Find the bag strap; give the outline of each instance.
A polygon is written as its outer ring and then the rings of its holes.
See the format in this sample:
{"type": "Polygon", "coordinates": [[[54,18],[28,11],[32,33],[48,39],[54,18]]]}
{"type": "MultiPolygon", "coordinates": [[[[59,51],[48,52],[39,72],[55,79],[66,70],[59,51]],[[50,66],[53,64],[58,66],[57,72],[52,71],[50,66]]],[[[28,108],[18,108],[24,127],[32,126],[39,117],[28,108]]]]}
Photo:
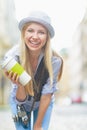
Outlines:
{"type": "Polygon", "coordinates": [[[44,57],[43,57],[37,69],[36,73],[34,77],[35,82],[34,83],[34,87],[35,97],[36,101],[39,101],[41,96],[41,92],[43,87],[47,80],[49,76],[49,74],[44,62],[44,57]]]}

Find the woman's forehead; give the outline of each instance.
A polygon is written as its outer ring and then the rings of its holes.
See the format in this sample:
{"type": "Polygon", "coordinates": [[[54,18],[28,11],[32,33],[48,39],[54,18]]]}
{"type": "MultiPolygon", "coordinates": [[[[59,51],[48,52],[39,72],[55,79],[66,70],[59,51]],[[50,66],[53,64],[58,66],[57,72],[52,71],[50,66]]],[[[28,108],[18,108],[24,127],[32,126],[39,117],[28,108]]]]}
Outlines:
{"type": "Polygon", "coordinates": [[[27,28],[30,27],[35,28],[33,27],[37,27],[38,29],[38,27],[42,29],[47,31],[47,29],[41,24],[36,22],[32,22],[28,24],[27,23],[27,28]]]}

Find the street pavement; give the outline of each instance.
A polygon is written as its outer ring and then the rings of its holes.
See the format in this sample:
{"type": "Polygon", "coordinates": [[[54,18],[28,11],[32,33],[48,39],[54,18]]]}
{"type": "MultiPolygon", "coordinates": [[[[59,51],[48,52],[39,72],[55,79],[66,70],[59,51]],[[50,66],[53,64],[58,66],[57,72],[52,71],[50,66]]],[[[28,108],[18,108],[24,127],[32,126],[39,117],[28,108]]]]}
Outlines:
{"type": "MultiPolygon", "coordinates": [[[[87,104],[74,104],[67,106],[60,106],[57,104],[55,104],[55,105],[51,121],[49,130],[87,130],[87,104]]],[[[0,130],[15,130],[14,124],[12,119],[11,117],[11,113],[9,109],[0,109],[0,130]]]]}

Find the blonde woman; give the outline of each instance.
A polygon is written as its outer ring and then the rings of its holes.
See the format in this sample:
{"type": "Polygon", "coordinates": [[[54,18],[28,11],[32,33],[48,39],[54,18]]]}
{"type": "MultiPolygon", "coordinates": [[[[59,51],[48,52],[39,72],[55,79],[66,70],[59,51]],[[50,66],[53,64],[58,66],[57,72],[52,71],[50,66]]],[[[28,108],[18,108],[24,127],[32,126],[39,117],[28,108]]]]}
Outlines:
{"type": "Polygon", "coordinates": [[[10,103],[12,111],[14,123],[15,123],[16,130],[48,130],[52,112],[54,101],[54,94],[57,90],[57,84],[59,81],[61,77],[63,65],[63,61],[61,57],[56,54],[55,53],[51,48],[51,38],[53,38],[55,34],[54,28],[51,24],[51,20],[49,16],[43,12],[39,11],[36,11],[31,13],[28,17],[22,19],[19,23],[19,29],[21,33],[21,37],[22,41],[21,44],[18,45],[12,48],[5,56],[6,59],[10,56],[12,56],[21,64],[31,77],[31,80],[27,85],[23,86],[19,81],[19,77],[16,73],[10,72],[5,71],[6,76],[12,81],[12,89],[10,97],[10,103]],[[33,121],[33,128],[31,125],[31,121],[33,121]],[[31,113],[32,111],[32,115],[31,117],[31,113]]]}

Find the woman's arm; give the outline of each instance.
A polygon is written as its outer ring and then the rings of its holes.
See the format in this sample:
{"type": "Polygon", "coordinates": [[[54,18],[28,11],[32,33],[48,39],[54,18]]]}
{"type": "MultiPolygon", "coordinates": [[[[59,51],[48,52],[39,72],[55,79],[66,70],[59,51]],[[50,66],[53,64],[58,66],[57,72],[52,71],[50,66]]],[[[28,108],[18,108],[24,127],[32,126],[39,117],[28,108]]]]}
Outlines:
{"type": "Polygon", "coordinates": [[[51,101],[51,98],[52,94],[45,94],[47,95],[42,95],[40,100],[40,104],[38,114],[37,119],[34,126],[34,130],[42,130],[41,125],[42,127],[42,122],[47,109],[51,101]]]}
{"type": "Polygon", "coordinates": [[[25,100],[27,96],[26,97],[25,87],[21,85],[19,85],[16,92],[16,99],[19,101],[24,101],[25,100]]]}
{"type": "Polygon", "coordinates": [[[19,81],[19,77],[16,73],[10,72],[9,73],[6,71],[5,70],[5,74],[7,78],[8,78],[14,83],[18,86],[16,93],[16,96],[17,100],[22,101],[23,101],[27,98],[26,97],[25,87],[20,84],[19,81]]]}

